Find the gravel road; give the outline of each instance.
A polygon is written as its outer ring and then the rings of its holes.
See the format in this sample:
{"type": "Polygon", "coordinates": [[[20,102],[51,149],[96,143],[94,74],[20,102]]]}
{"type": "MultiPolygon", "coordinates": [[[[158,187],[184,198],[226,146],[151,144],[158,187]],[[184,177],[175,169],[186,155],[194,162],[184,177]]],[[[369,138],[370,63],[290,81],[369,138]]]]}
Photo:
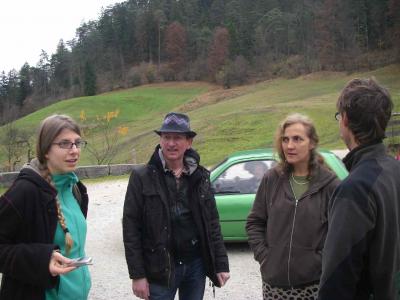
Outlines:
{"type": "MultiPolygon", "coordinates": [[[[127,180],[118,180],[99,183],[87,184],[90,200],[88,216],[87,255],[92,256],[94,264],[90,268],[92,279],[92,287],[89,298],[93,300],[128,299],[138,299],[133,295],[125,261],[122,239],[121,219],[127,180]]],[[[246,242],[239,244],[228,244],[227,248],[230,262],[231,278],[222,289],[216,288],[215,299],[243,300],[248,299],[254,300],[261,299],[261,280],[258,265],[254,260],[246,242]]],[[[208,279],[204,299],[213,300],[212,288],[208,286],[208,279]]]]}

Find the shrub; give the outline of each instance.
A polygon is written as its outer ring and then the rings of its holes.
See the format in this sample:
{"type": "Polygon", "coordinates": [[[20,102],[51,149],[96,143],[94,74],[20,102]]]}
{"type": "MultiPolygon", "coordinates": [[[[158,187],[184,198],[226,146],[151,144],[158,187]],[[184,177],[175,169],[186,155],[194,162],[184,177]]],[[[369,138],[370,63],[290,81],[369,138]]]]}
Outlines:
{"type": "Polygon", "coordinates": [[[249,63],[247,61],[243,56],[237,56],[228,71],[230,72],[229,77],[232,78],[232,83],[237,84],[243,84],[247,82],[248,78],[249,63]]]}
{"type": "Polygon", "coordinates": [[[206,59],[202,58],[197,58],[194,62],[189,64],[189,67],[186,75],[187,80],[203,80],[207,78],[208,74],[207,66],[207,62],[206,59]]]}
{"type": "Polygon", "coordinates": [[[129,85],[133,87],[141,85],[141,77],[140,73],[136,70],[134,70],[128,74],[128,79],[129,85]]]}
{"type": "Polygon", "coordinates": [[[156,80],[157,76],[157,72],[156,67],[152,64],[147,64],[147,66],[145,70],[145,75],[148,83],[154,83],[156,80]]]}
{"type": "Polygon", "coordinates": [[[175,81],[176,79],[176,75],[174,71],[169,65],[165,64],[164,64],[160,66],[160,71],[159,71],[161,78],[165,81],[175,81]]]}

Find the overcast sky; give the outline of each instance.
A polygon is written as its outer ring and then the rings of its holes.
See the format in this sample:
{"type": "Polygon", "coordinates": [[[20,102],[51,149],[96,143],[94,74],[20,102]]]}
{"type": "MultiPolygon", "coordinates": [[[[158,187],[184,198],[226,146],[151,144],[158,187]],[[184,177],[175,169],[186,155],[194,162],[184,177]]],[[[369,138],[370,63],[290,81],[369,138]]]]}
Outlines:
{"type": "Polygon", "coordinates": [[[123,2],[123,0],[0,0],[0,72],[4,70],[7,72],[13,68],[18,71],[26,61],[32,66],[36,66],[42,49],[46,51],[49,55],[55,52],[57,44],[61,38],[65,41],[71,40],[75,36],[75,31],[80,25],[82,21],[86,22],[90,20],[98,19],[102,7],[106,7],[115,3],[123,2]]]}

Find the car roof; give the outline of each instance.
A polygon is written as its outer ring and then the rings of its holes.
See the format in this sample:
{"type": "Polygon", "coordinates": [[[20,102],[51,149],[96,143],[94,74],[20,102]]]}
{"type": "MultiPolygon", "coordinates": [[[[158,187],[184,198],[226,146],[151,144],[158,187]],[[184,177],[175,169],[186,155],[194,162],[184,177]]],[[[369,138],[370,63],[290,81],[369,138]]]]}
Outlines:
{"type": "Polygon", "coordinates": [[[217,164],[210,168],[211,173],[212,172],[216,170],[222,165],[227,163],[245,161],[249,160],[266,159],[277,160],[274,157],[273,149],[269,148],[264,148],[266,149],[257,149],[238,151],[231,154],[226,157],[221,161],[217,164]]]}
{"type": "Polygon", "coordinates": [[[270,148],[267,148],[263,149],[257,149],[238,151],[231,154],[226,158],[229,158],[227,159],[240,157],[251,158],[263,157],[262,158],[268,157],[273,158],[274,156],[274,150],[270,148]]]}
{"type": "MultiPolygon", "coordinates": [[[[266,158],[277,159],[277,154],[274,149],[270,148],[266,148],[262,149],[255,149],[238,151],[233,153],[228,156],[225,160],[230,160],[234,158],[235,158],[235,161],[238,157],[247,159],[250,158],[266,158]]],[[[319,149],[318,147],[318,152],[322,155],[324,156],[329,155],[335,155],[334,153],[326,149],[319,149]]]]}
{"type": "MultiPolygon", "coordinates": [[[[238,151],[231,154],[224,159],[216,165],[210,170],[213,173],[218,170],[220,166],[233,163],[239,163],[242,161],[263,159],[270,160],[279,160],[278,154],[276,153],[274,149],[270,148],[266,148],[262,149],[257,149],[238,151]]],[[[322,149],[318,148],[318,153],[322,155],[328,164],[331,162],[336,165],[338,164],[342,164],[341,160],[332,152],[326,149],[322,149]]],[[[337,166],[336,171],[342,170],[338,176],[343,179],[347,174],[347,172],[343,166],[337,166]]]]}

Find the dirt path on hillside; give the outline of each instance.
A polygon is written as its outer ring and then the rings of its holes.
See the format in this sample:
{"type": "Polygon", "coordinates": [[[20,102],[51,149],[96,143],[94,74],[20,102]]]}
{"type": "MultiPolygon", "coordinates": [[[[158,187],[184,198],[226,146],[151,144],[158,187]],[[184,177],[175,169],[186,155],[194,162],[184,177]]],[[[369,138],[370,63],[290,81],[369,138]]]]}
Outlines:
{"type": "Polygon", "coordinates": [[[223,101],[238,97],[247,93],[249,88],[250,87],[241,87],[243,86],[229,89],[217,88],[213,89],[210,91],[197,96],[192,100],[180,106],[177,110],[184,112],[188,112],[199,108],[208,105],[214,104],[223,101]]]}

